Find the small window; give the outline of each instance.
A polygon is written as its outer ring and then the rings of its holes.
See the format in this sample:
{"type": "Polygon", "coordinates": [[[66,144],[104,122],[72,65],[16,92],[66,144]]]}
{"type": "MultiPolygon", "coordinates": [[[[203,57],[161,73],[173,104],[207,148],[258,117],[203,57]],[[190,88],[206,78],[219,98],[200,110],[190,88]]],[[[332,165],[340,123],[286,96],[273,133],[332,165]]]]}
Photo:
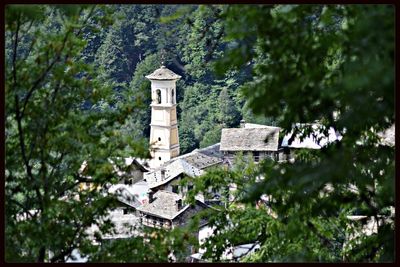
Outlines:
{"type": "Polygon", "coordinates": [[[172,88],[171,95],[171,103],[174,104],[175,104],[174,97],[174,91],[172,88]]]}
{"type": "Polygon", "coordinates": [[[172,192],[174,193],[178,193],[178,185],[172,185],[172,192]]]}
{"type": "Polygon", "coordinates": [[[157,98],[157,104],[161,104],[161,90],[159,89],[156,90],[157,98]]]}
{"type": "Polygon", "coordinates": [[[259,162],[260,158],[260,152],[258,151],[254,151],[253,154],[254,160],[255,162],[259,162]]]}
{"type": "Polygon", "coordinates": [[[158,141],[161,141],[161,138],[159,136],[158,141]]]}
{"type": "Polygon", "coordinates": [[[157,158],[160,160],[161,160],[161,157],[157,158]]]}
{"type": "Polygon", "coordinates": [[[133,183],[133,179],[126,178],[125,180],[124,178],[124,184],[127,185],[132,185],[133,183]]]}

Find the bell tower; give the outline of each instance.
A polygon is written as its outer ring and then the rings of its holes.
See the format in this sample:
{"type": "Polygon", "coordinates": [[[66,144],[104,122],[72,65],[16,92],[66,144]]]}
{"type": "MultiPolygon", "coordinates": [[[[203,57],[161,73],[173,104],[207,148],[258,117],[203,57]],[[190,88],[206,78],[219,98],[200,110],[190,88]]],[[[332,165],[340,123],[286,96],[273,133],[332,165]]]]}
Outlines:
{"type": "Polygon", "coordinates": [[[150,165],[151,168],[156,168],[172,158],[177,157],[180,152],[177,121],[176,102],[176,81],[181,78],[181,77],[162,65],[161,67],[145,77],[151,81],[151,97],[152,95],[151,111],[150,150],[152,158],[150,165]]]}

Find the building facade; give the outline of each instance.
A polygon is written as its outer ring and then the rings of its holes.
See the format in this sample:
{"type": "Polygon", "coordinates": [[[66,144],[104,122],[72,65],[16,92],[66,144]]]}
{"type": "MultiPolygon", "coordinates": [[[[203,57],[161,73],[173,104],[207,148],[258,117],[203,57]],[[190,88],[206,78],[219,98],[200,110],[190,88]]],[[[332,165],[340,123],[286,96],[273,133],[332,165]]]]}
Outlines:
{"type": "Polygon", "coordinates": [[[256,124],[251,124],[243,123],[240,128],[226,128],[222,129],[221,136],[220,151],[223,152],[225,160],[232,163],[237,155],[241,153],[245,156],[251,156],[256,163],[266,158],[269,158],[274,160],[278,160],[279,151],[279,137],[280,129],[281,128],[256,124]]]}
{"type": "Polygon", "coordinates": [[[160,166],[164,163],[179,155],[180,151],[179,142],[176,98],[176,81],[181,78],[181,77],[164,66],[162,66],[151,74],[145,77],[151,81],[151,94],[152,98],[151,107],[150,151],[152,159],[150,162],[150,168],[156,168],[160,166]]]}

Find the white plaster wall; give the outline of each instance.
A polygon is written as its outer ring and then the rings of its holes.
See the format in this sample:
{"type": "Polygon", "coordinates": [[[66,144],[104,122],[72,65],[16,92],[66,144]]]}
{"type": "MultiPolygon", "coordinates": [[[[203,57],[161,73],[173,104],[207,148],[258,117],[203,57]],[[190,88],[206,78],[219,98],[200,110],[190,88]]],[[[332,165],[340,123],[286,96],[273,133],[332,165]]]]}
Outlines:
{"type": "Polygon", "coordinates": [[[152,111],[151,118],[150,143],[153,149],[152,155],[153,159],[150,163],[150,168],[155,168],[159,166],[174,157],[179,155],[179,148],[170,149],[171,145],[179,145],[179,139],[177,126],[169,127],[168,126],[175,125],[177,124],[176,108],[176,80],[151,80],[152,103],[151,106],[152,111]],[[161,103],[157,105],[157,92],[158,88],[161,92],[161,103]],[[174,94],[172,97],[172,90],[174,90],[174,94]],[[156,126],[166,126],[166,128],[156,126]],[[158,150],[160,149],[165,149],[165,151],[158,150]],[[161,137],[161,141],[157,140],[161,137]],[[160,156],[162,160],[158,160],[160,156]]]}

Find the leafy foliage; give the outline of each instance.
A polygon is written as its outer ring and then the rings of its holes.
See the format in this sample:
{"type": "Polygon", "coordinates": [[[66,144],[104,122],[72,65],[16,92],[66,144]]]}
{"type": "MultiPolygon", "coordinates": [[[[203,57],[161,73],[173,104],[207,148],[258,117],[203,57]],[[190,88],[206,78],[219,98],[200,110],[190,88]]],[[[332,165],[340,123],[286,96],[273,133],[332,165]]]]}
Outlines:
{"type": "MultiPolygon", "coordinates": [[[[392,261],[394,256],[393,214],[387,211],[394,207],[394,148],[380,145],[377,133],[394,124],[394,106],[393,97],[394,65],[393,6],[317,6],[309,5],[261,6],[230,6],[224,14],[227,38],[237,40],[241,45],[228,51],[226,56],[216,66],[221,73],[230,68],[236,68],[254,61],[254,78],[241,88],[254,113],[278,119],[278,124],[288,133],[294,122],[319,122],[323,124],[321,131],[324,135],[331,126],[343,135],[342,140],[316,152],[303,150],[295,163],[278,164],[269,162],[261,164],[256,176],[264,178],[254,183],[247,183],[249,193],[239,202],[250,203],[268,195],[272,217],[276,217],[265,230],[264,236],[255,239],[262,243],[261,250],[245,260],[254,261],[392,261]],[[377,231],[369,235],[360,230],[367,223],[362,221],[361,226],[347,218],[355,212],[373,218],[377,224],[377,231]],[[358,236],[350,238],[353,232],[359,232],[358,236]],[[311,156],[318,160],[309,160],[311,156]]],[[[311,128],[298,129],[298,135],[308,134],[311,128]]],[[[225,213],[231,218],[232,210],[225,213]]],[[[227,238],[225,233],[220,239],[227,238]]]]}
{"type": "Polygon", "coordinates": [[[58,8],[41,6],[33,8],[14,6],[8,6],[6,33],[7,41],[6,98],[6,256],[6,261],[39,261],[62,262],[77,248],[83,251],[94,245],[86,230],[93,225],[98,225],[100,233],[108,233],[112,225],[106,216],[108,209],[116,206],[113,197],[103,195],[102,190],[83,189],[82,184],[90,182],[101,188],[105,184],[114,181],[113,169],[108,159],[122,157],[134,153],[144,156],[147,152],[129,136],[121,136],[120,125],[125,119],[126,104],[117,105],[112,88],[96,79],[97,74],[93,66],[85,63],[80,54],[87,43],[81,38],[84,30],[88,31],[92,27],[106,27],[109,21],[105,15],[97,15],[97,7],[63,6],[58,8]],[[79,171],[84,160],[88,164],[83,173],[79,171]]]}

